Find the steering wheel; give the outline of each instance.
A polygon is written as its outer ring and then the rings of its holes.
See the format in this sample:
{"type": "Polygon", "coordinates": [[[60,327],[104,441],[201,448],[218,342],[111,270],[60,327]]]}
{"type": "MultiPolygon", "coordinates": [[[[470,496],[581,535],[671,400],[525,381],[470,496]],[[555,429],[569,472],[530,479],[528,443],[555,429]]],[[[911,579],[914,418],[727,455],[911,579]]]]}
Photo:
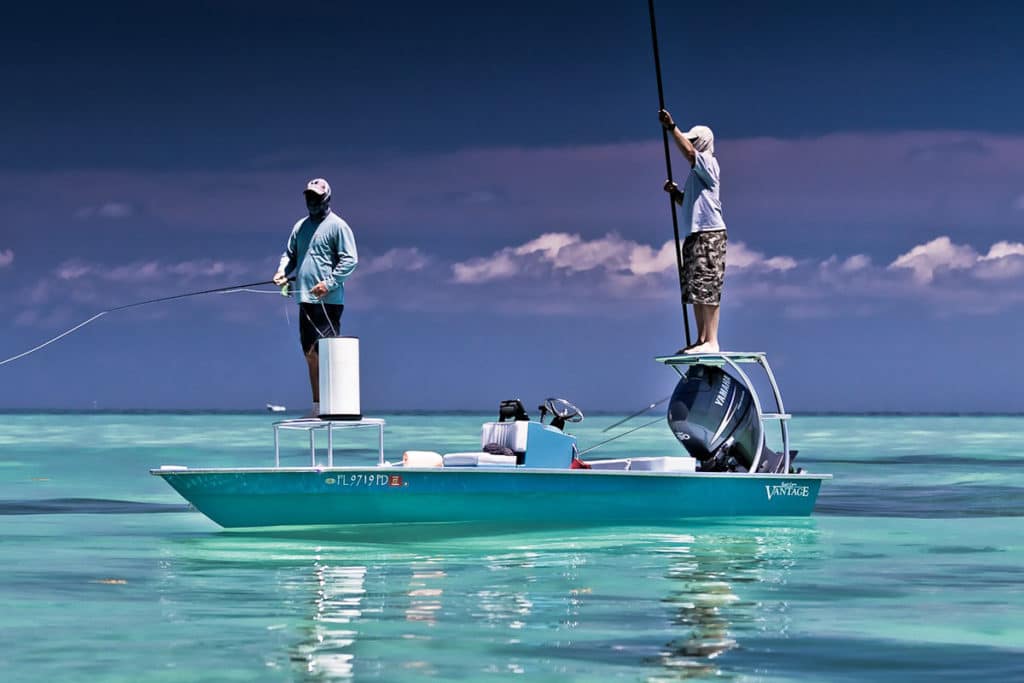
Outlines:
{"type": "Polygon", "coordinates": [[[577,423],[582,422],[584,418],[582,411],[577,407],[565,399],[557,398],[546,398],[543,406],[552,414],[553,418],[551,424],[560,429],[563,427],[566,422],[577,423]]]}

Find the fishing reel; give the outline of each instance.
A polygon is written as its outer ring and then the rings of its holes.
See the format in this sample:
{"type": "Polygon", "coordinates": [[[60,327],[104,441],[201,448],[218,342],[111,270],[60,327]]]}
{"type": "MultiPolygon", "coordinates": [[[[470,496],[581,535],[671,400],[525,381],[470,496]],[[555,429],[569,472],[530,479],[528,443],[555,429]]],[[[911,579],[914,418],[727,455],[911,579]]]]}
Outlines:
{"type": "Polygon", "coordinates": [[[582,411],[577,407],[565,399],[557,398],[548,398],[537,408],[540,412],[540,421],[543,425],[543,418],[549,413],[553,416],[549,425],[563,431],[567,422],[576,423],[582,422],[584,418],[582,411]]]}

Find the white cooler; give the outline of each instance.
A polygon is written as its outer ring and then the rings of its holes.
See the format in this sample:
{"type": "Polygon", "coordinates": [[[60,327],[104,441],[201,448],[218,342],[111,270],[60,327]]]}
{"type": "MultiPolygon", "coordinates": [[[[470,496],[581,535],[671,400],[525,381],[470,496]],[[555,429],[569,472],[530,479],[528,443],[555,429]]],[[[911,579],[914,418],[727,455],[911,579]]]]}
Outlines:
{"type": "Polygon", "coordinates": [[[320,417],[325,419],[342,420],[361,420],[359,357],[359,337],[332,337],[320,339],[318,343],[320,398],[320,417]]]}

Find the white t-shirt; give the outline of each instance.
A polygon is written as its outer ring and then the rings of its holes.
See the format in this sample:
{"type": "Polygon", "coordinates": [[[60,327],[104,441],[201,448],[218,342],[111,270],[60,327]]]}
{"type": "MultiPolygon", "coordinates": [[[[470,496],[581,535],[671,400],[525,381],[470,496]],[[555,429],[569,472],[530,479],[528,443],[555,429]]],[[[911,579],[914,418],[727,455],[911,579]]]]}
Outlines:
{"type": "Polygon", "coordinates": [[[725,230],[726,226],[724,222],[719,194],[720,174],[718,162],[710,152],[696,152],[695,162],[685,182],[682,209],[682,226],[689,224],[690,232],[725,230]]]}

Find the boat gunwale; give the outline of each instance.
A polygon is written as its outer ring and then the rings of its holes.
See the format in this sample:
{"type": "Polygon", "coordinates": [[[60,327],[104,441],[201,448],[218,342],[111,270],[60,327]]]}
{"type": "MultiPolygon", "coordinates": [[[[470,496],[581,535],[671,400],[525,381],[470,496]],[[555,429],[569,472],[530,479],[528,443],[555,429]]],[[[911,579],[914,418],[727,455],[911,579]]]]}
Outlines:
{"type": "Polygon", "coordinates": [[[252,474],[275,473],[312,473],[316,474],[370,472],[378,473],[387,472],[397,474],[408,472],[435,474],[453,473],[484,474],[500,473],[505,474],[579,475],[646,477],[752,479],[789,479],[832,480],[834,475],[825,473],[820,474],[807,472],[788,474],[778,473],[691,472],[589,469],[565,469],[510,467],[393,467],[367,466],[226,468],[189,468],[183,465],[183,469],[150,468],[150,474],[157,476],[199,474],[252,474]]]}

